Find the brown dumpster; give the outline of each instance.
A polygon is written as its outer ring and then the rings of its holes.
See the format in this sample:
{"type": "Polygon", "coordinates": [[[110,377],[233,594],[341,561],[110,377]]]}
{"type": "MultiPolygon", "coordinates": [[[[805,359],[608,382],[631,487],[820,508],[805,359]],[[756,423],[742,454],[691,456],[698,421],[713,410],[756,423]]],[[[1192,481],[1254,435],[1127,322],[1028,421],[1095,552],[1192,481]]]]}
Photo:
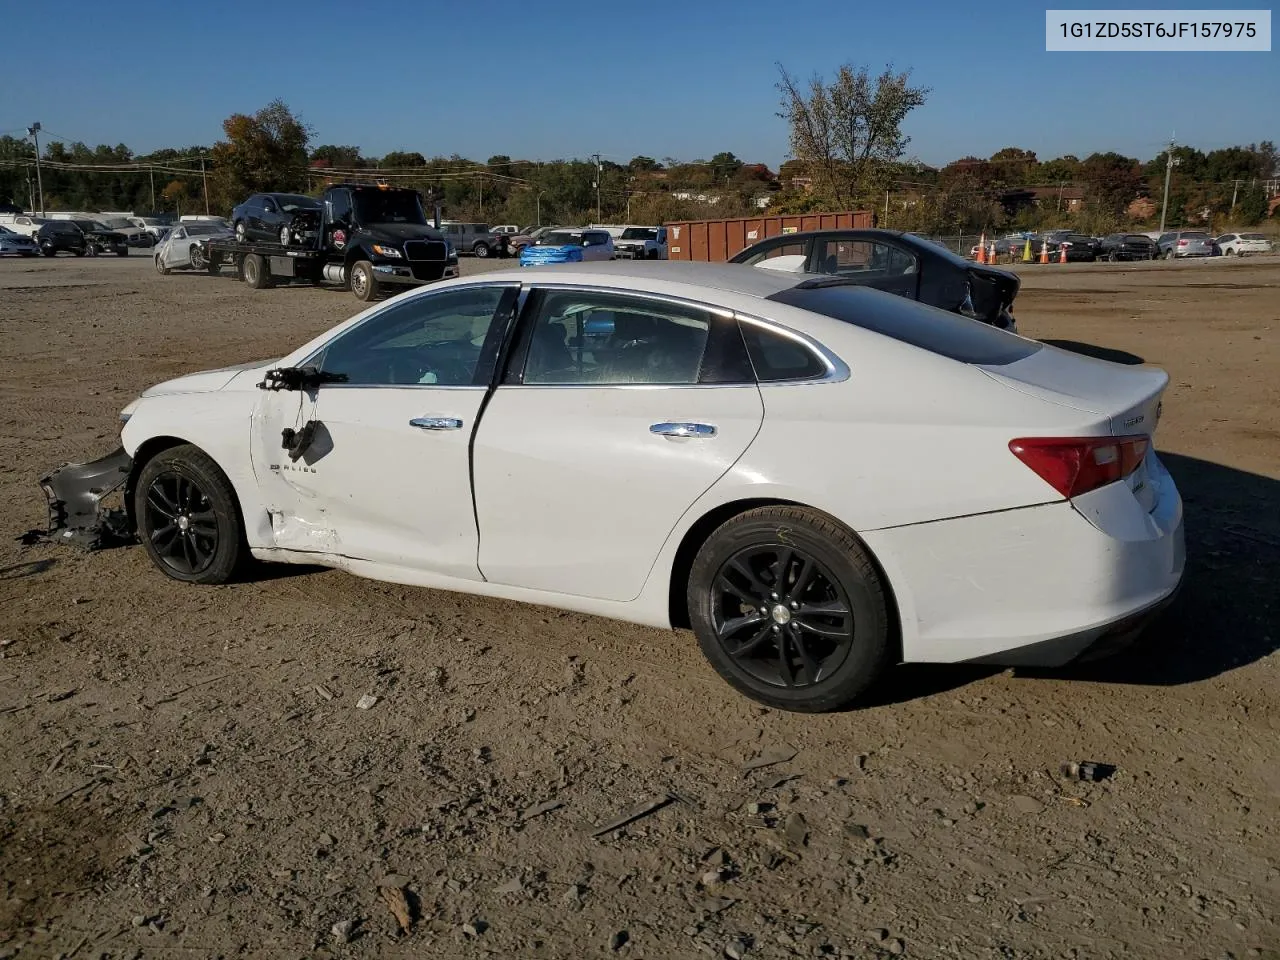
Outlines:
{"type": "Polygon", "coordinates": [[[762,240],[784,234],[810,230],[871,228],[873,224],[873,211],[848,211],[835,213],[822,213],[674,222],[667,222],[669,259],[718,262],[725,261],[746,247],[762,240]]]}

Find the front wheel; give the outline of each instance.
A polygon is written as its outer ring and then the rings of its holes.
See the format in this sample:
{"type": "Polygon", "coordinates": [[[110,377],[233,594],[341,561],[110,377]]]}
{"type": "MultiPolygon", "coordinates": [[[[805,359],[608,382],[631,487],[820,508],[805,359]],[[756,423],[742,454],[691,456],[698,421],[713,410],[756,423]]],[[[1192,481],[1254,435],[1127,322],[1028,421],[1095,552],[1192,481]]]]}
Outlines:
{"type": "Polygon", "coordinates": [[[477,243],[473,248],[474,255],[479,258],[487,258],[490,254],[489,247],[483,243],[477,243]]]}
{"type": "Polygon", "coordinates": [[[197,244],[193,244],[189,249],[189,262],[192,269],[199,270],[205,270],[207,263],[203,249],[197,244]]]}
{"type": "Polygon", "coordinates": [[[725,680],[752,699],[778,708],[804,712],[818,712],[845,707],[865,691],[889,663],[892,649],[886,592],[873,563],[853,533],[823,513],[798,507],[763,507],[740,514],[719,527],[702,546],[693,563],[686,592],[690,619],[704,655],[725,680]]]}
{"type": "Polygon", "coordinates": [[[182,445],[162,451],[142,468],[134,492],[134,509],[139,537],[152,561],[169,577],[189,583],[218,584],[229,581],[246,553],[238,506],[232,486],[218,465],[197,446],[182,445]]]}
{"type": "Polygon", "coordinates": [[[378,284],[371,264],[367,261],[357,261],[349,270],[349,283],[351,290],[358,300],[370,302],[376,299],[378,295],[378,284]]]}
{"type": "Polygon", "coordinates": [[[246,242],[247,240],[246,225],[241,221],[237,221],[234,225],[234,232],[237,242],[246,242]]]}
{"type": "Polygon", "coordinates": [[[289,246],[291,239],[291,232],[288,226],[283,226],[279,232],[279,241],[282,246],[289,246]]]}
{"type": "Polygon", "coordinates": [[[1164,255],[1164,259],[1169,260],[1175,259],[1175,251],[1171,249],[1166,251],[1164,255]]]}
{"type": "Polygon", "coordinates": [[[154,264],[158,273],[162,275],[169,275],[170,271],[170,268],[164,264],[162,259],[159,255],[154,258],[154,264]]]}
{"type": "Polygon", "coordinates": [[[56,257],[57,251],[51,244],[47,243],[41,246],[41,252],[44,257],[56,257]]]}
{"type": "Polygon", "coordinates": [[[1114,251],[1109,253],[1107,257],[1108,261],[1113,263],[1118,262],[1119,258],[1118,254],[1114,251]]]}

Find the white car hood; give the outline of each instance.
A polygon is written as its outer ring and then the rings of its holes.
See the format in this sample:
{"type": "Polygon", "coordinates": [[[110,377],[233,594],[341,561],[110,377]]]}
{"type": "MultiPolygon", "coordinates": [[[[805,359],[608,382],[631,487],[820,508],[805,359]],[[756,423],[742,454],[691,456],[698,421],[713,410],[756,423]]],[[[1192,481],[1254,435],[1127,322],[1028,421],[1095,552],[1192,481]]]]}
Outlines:
{"type": "Polygon", "coordinates": [[[279,361],[259,361],[190,374],[154,385],[142,393],[142,398],[180,394],[202,393],[215,392],[223,389],[240,374],[250,371],[266,370],[279,361]]]}

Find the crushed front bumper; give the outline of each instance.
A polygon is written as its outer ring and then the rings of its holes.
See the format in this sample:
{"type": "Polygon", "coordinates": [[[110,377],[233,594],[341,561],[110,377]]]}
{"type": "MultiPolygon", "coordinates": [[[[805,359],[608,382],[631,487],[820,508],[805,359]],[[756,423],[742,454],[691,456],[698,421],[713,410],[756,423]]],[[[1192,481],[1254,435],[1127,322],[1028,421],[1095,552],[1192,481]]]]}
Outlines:
{"type": "Polygon", "coordinates": [[[132,468],[132,459],[122,447],[93,462],[66,464],[39,481],[48,502],[48,538],[55,542],[73,544],[89,550],[96,550],[130,541],[133,537],[133,525],[126,507],[107,507],[103,501],[117,492],[123,493],[132,468]]]}

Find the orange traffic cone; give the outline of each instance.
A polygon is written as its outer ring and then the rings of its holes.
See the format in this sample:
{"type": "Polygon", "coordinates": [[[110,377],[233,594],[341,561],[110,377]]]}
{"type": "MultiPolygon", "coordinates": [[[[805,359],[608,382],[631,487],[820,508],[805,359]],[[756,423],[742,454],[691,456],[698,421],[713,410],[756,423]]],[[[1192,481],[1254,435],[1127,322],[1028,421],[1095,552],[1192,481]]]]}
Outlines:
{"type": "Polygon", "coordinates": [[[986,257],[986,249],[985,232],[981,236],[977,251],[976,262],[980,264],[984,264],[987,262],[986,257]]]}
{"type": "Polygon", "coordinates": [[[1064,243],[1060,245],[1059,263],[1064,264],[1068,263],[1067,254],[1067,248],[1068,244],[1064,243]]]}
{"type": "Polygon", "coordinates": [[[1049,264],[1049,258],[1047,246],[1047,240],[1042,239],[1042,244],[1039,262],[1042,264],[1049,264]]]}

